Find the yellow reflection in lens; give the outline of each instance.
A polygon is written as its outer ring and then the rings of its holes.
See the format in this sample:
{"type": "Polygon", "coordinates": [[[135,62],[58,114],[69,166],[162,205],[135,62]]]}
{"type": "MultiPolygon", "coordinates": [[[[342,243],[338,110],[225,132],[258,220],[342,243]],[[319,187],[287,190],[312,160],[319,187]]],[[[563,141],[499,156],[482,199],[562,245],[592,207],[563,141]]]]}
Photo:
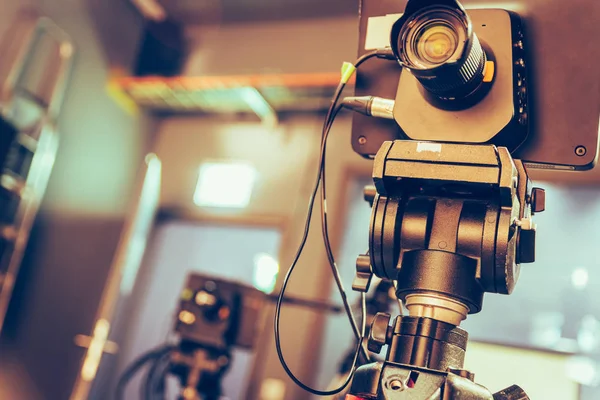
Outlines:
{"type": "Polygon", "coordinates": [[[458,39],[455,31],[449,26],[445,24],[437,23],[425,27],[417,39],[417,56],[428,63],[441,64],[450,58],[456,50],[458,45],[458,39]]]}

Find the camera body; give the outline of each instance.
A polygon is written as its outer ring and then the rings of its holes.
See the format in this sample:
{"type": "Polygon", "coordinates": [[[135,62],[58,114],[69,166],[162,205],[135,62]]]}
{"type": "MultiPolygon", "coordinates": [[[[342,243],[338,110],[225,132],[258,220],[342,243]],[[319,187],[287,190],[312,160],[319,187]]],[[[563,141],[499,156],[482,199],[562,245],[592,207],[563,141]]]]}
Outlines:
{"type": "MultiPolygon", "coordinates": [[[[411,71],[391,61],[373,60],[363,65],[357,72],[356,95],[395,99],[394,120],[379,119],[355,114],[353,118],[352,141],[354,151],[372,159],[384,141],[400,139],[474,144],[479,143],[507,147],[514,159],[520,159],[530,168],[581,170],[593,168],[597,158],[600,98],[597,65],[600,60],[600,50],[589,39],[600,35],[600,29],[587,16],[594,14],[594,1],[575,0],[567,4],[558,0],[514,0],[501,4],[505,9],[498,9],[498,3],[490,0],[465,0],[460,2],[471,20],[473,29],[493,66],[493,80],[488,90],[479,91],[479,97],[457,101],[445,102],[431,96],[411,71]],[[573,20],[581,21],[576,29],[571,25],[573,20]]],[[[360,6],[359,56],[373,49],[394,45],[391,35],[394,24],[405,13],[407,4],[414,8],[439,3],[448,3],[452,0],[430,1],[362,0],[360,6]]]]}
{"type": "Polygon", "coordinates": [[[470,99],[447,101],[440,100],[425,90],[415,76],[407,71],[401,73],[395,98],[394,118],[402,134],[412,140],[461,143],[492,143],[514,150],[526,139],[528,131],[527,73],[525,65],[523,34],[520,20],[516,14],[503,10],[480,9],[468,12],[476,33],[486,53],[492,82],[483,85],[488,85],[470,99]]]}
{"type": "Polygon", "coordinates": [[[227,349],[233,346],[241,348],[250,349],[254,347],[260,325],[261,310],[266,300],[265,294],[251,286],[223,279],[193,273],[188,276],[185,287],[182,291],[175,327],[175,331],[183,341],[203,348],[227,349]]]}

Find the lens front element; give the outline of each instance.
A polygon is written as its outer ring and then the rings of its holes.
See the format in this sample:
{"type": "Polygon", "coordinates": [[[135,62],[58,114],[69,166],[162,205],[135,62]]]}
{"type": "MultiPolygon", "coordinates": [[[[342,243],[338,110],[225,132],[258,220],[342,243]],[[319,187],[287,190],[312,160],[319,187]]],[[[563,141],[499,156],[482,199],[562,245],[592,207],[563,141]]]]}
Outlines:
{"type": "Polygon", "coordinates": [[[457,2],[455,7],[450,7],[447,0],[444,4],[436,4],[421,8],[413,9],[413,13],[405,14],[393,25],[391,38],[392,48],[400,64],[405,68],[409,69],[427,91],[441,99],[462,99],[473,93],[482,85],[486,56],[476,35],[472,30],[471,22],[463,8],[457,2]]]}
{"type": "Polygon", "coordinates": [[[435,21],[425,25],[417,32],[415,42],[412,47],[418,62],[423,64],[438,65],[448,60],[455,52],[458,46],[458,35],[452,26],[442,21],[435,21]]]}

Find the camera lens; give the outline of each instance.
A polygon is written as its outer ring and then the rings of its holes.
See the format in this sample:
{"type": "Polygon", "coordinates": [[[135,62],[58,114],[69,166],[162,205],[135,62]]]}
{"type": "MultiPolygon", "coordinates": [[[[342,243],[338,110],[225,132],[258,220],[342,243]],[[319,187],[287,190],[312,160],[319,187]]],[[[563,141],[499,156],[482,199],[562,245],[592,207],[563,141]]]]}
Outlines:
{"type": "Polygon", "coordinates": [[[403,67],[409,69],[427,91],[442,99],[458,99],[466,97],[475,91],[481,84],[483,80],[486,56],[477,37],[473,31],[470,20],[462,8],[457,4],[455,8],[445,5],[435,5],[419,9],[410,14],[406,14],[395,23],[392,30],[392,48],[398,60],[403,67]]]}
{"type": "Polygon", "coordinates": [[[458,46],[458,35],[451,25],[449,25],[444,22],[433,22],[424,26],[417,34],[413,47],[415,56],[418,61],[424,64],[437,65],[444,62],[450,58],[458,46]]]}

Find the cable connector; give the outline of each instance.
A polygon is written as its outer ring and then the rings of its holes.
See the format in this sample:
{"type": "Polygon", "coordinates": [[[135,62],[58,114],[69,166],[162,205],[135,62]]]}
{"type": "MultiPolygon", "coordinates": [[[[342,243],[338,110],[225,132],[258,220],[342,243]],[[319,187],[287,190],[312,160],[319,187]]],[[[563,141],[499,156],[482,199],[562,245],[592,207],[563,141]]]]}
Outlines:
{"type": "Polygon", "coordinates": [[[349,62],[344,62],[341,69],[341,83],[343,84],[347,84],[355,72],[356,68],[354,64],[349,62]]]}
{"type": "Polygon", "coordinates": [[[371,96],[363,96],[361,97],[347,97],[343,99],[342,104],[343,107],[360,113],[364,115],[388,119],[394,119],[393,112],[395,102],[394,100],[371,96]]]}

